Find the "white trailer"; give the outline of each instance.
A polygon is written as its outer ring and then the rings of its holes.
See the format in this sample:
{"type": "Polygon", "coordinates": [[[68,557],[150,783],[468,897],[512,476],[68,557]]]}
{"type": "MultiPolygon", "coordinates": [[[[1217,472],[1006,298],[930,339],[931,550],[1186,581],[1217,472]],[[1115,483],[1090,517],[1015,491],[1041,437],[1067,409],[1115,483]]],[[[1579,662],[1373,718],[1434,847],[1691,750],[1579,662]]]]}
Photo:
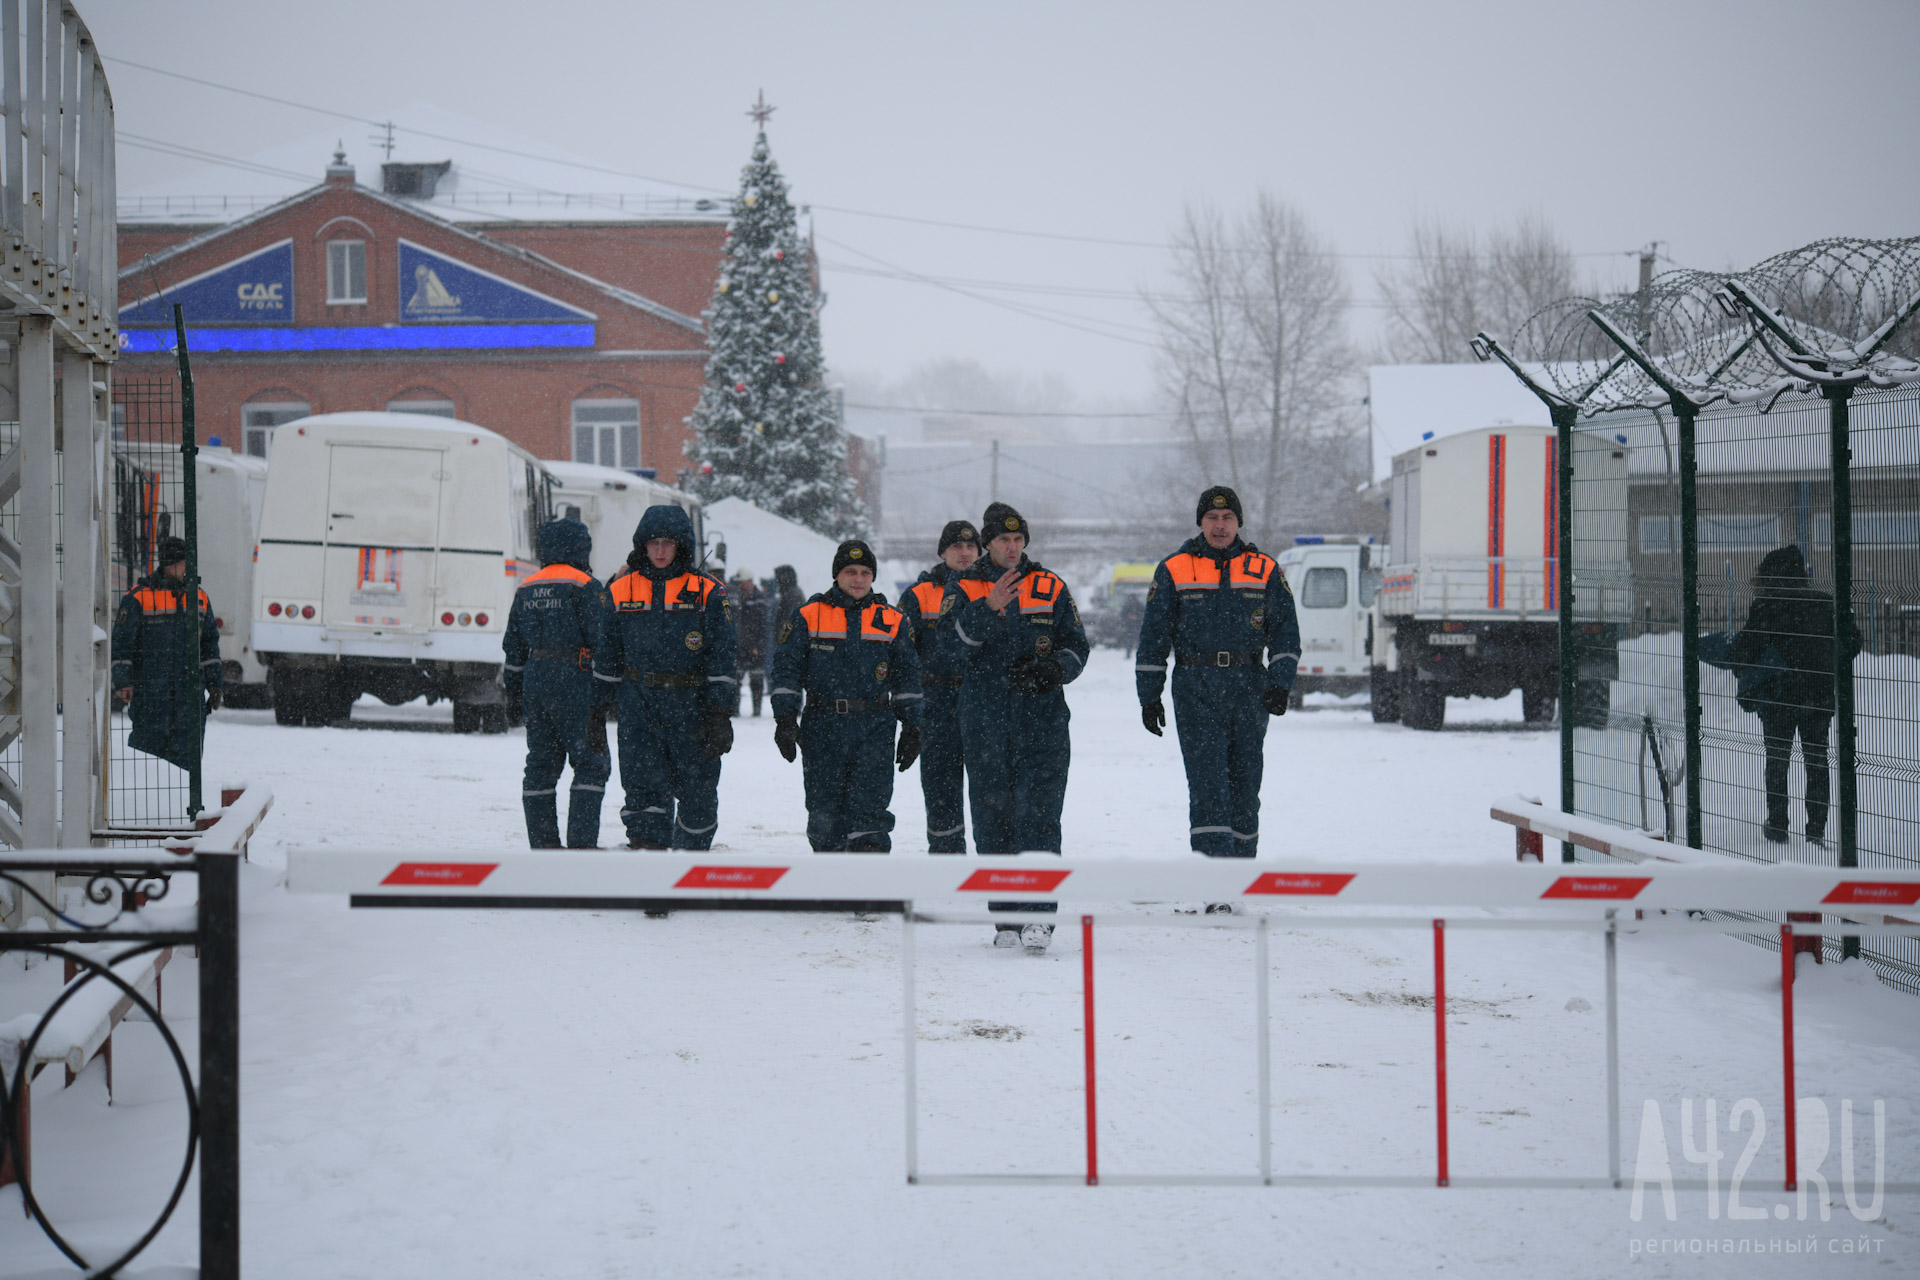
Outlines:
{"type": "MultiPolygon", "coordinates": [[[[251,625],[255,544],[268,471],[265,460],[237,455],[210,444],[197,452],[196,483],[197,569],[212,605],[219,634],[225,701],[234,707],[265,707],[270,701],[267,669],[254,649],[251,625]]],[[[116,547],[116,557],[128,560],[129,580],[151,571],[159,536],[185,536],[184,519],[169,506],[183,491],[179,446],[122,443],[114,451],[143,478],[137,494],[130,492],[123,547],[116,547]]]]}
{"type": "Polygon", "coordinates": [[[324,724],[346,719],[357,696],[369,692],[393,706],[418,698],[453,701],[455,731],[504,731],[506,716],[499,680],[504,626],[517,584],[536,570],[535,532],[550,510],[551,479],[537,458],[488,429],[458,421],[375,411],[310,416],[278,427],[261,520],[252,623],[255,647],[269,667],[278,722],[324,724]]]}
{"type": "MultiPolygon", "coordinates": [[[[1374,718],[1429,730],[1443,726],[1447,696],[1499,697],[1519,688],[1527,721],[1543,723],[1553,719],[1559,688],[1557,620],[1560,600],[1558,532],[1559,463],[1556,434],[1546,427],[1498,426],[1428,440],[1394,457],[1388,497],[1391,556],[1375,598],[1372,683],[1374,718]]],[[[1572,713],[1584,724],[1606,715],[1610,679],[1617,675],[1617,636],[1587,635],[1572,713]]],[[[1583,473],[1582,501],[1613,508],[1605,475],[1583,473]]],[[[1619,451],[1617,508],[1625,510],[1625,451],[1619,451]]]]}
{"type": "Polygon", "coordinates": [[[1367,535],[1301,535],[1276,558],[1292,593],[1301,636],[1301,656],[1291,706],[1300,707],[1306,693],[1319,692],[1348,695],[1371,689],[1372,604],[1389,551],[1367,535]]]}
{"type": "Polygon", "coordinates": [[[587,463],[548,460],[542,463],[553,478],[552,503],[555,517],[572,516],[587,524],[593,539],[592,565],[595,576],[605,583],[619,571],[632,547],[632,535],[646,509],[655,505],[676,505],[687,511],[693,522],[696,536],[704,540],[703,514],[701,500],[688,493],[628,471],[587,463]]]}

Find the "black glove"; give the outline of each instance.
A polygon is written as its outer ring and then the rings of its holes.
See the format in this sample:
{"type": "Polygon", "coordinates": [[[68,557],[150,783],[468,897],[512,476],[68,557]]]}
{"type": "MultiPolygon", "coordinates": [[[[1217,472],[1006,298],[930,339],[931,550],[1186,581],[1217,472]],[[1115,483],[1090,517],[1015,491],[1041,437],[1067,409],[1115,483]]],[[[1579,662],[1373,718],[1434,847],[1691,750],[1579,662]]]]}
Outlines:
{"type": "Polygon", "coordinates": [[[717,759],[730,751],[733,745],[734,733],[731,721],[731,714],[726,707],[708,707],[699,736],[705,755],[710,759],[717,759]]]}
{"type": "Polygon", "coordinates": [[[783,758],[790,763],[796,760],[799,746],[799,725],[797,717],[790,715],[776,719],[775,744],[783,758]]]}
{"type": "Polygon", "coordinates": [[[921,727],[910,724],[902,724],[895,753],[899,772],[905,772],[918,758],[922,748],[923,734],[921,727]]]}
{"type": "Polygon", "coordinates": [[[1262,706],[1271,716],[1283,716],[1287,713],[1290,697],[1290,690],[1276,686],[1269,686],[1261,695],[1262,706]]]}
{"type": "Polygon", "coordinates": [[[1064,683],[1064,671],[1057,659],[1050,656],[1027,655],[1013,661],[1009,668],[1009,687],[1015,692],[1031,695],[1046,694],[1064,683]]]}
{"type": "Polygon", "coordinates": [[[205,713],[210,714],[219,708],[222,703],[222,690],[216,687],[206,689],[205,713]]]}
{"type": "Polygon", "coordinates": [[[1163,736],[1163,730],[1166,723],[1166,715],[1164,703],[1157,699],[1142,706],[1142,722],[1147,731],[1156,736],[1163,736]]]}

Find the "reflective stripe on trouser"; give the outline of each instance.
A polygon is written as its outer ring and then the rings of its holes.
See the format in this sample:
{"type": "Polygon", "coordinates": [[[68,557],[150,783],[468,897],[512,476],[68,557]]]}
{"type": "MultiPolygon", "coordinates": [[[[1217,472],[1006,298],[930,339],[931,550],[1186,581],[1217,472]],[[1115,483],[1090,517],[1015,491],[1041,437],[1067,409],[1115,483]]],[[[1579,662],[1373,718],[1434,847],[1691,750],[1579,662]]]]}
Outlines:
{"type": "Polygon", "coordinates": [[[894,781],[895,718],[888,710],[847,714],[820,712],[804,715],[801,730],[803,778],[808,815],[807,836],[814,851],[890,852],[894,816],[888,809],[894,781]]]}
{"type": "Polygon", "coordinates": [[[560,847],[555,789],[564,767],[572,765],[573,781],[569,797],[566,844],[578,848],[598,845],[602,795],[613,763],[602,735],[597,742],[592,713],[593,677],[565,664],[543,662],[527,673],[523,687],[523,712],[526,728],[526,761],[523,776],[523,796],[530,846],[537,848],[560,847]]]}
{"type": "MultiPolygon", "coordinates": [[[[988,695],[963,704],[962,721],[975,852],[983,854],[1062,851],[1061,816],[1070,762],[1069,711],[1057,690],[1049,696],[988,695]]],[[[991,901],[988,909],[1057,912],[1057,903],[991,901]]]]}
{"type": "Polygon", "coordinates": [[[1270,717],[1259,701],[1260,683],[1235,672],[1177,671],[1173,689],[1174,720],[1189,784],[1190,848],[1212,857],[1254,857],[1258,838],[1264,740],[1270,717]]]}
{"type": "Polygon", "coordinates": [[[958,718],[957,689],[929,689],[924,703],[923,744],[918,764],[926,814],[928,848],[931,853],[966,853],[964,794],[964,755],[958,718]]]}
{"type": "Polygon", "coordinates": [[[621,779],[625,796],[622,818],[630,838],[681,849],[700,850],[710,848],[716,828],[721,760],[707,758],[696,736],[707,706],[705,690],[645,689],[629,680],[620,688],[618,739],[621,779]]]}

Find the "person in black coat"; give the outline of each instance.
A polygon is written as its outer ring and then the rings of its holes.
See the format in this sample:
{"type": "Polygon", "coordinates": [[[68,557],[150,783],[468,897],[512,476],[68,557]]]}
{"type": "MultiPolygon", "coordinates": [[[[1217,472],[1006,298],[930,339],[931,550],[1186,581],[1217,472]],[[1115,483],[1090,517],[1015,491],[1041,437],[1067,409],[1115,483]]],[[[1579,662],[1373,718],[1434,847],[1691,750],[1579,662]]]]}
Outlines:
{"type": "Polygon", "coordinates": [[[222,667],[218,647],[218,632],[209,597],[203,589],[198,594],[198,609],[193,608],[185,586],[187,543],[169,535],[157,543],[157,568],[121,598],[111,636],[111,684],[115,701],[127,707],[132,727],[128,746],[188,770],[200,755],[204,717],[219,706],[222,692],[222,667]]]}
{"type": "Polygon", "coordinates": [[[740,689],[736,691],[735,715],[739,714],[739,697],[750,689],[753,716],[761,716],[772,647],[772,613],[774,605],[771,595],[754,581],[749,570],[742,568],[735,575],[730,587],[733,597],[737,639],[736,652],[740,689]]]}
{"type": "MultiPolygon", "coordinates": [[[[1768,551],[1753,576],[1754,597],[1744,627],[1733,639],[1728,658],[1738,682],[1738,705],[1760,718],[1765,747],[1766,817],[1762,832],[1767,842],[1784,843],[1788,829],[1788,768],[1794,740],[1798,736],[1806,777],[1806,839],[1823,845],[1830,802],[1828,734],[1835,707],[1834,656],[1835,603],[1831,594],[1813,588],[1803,554],[1796,544],[1768,551]]],[[[1857,629],[1848,640],[1851,655],[1859,653],[1860,643],[1857,629]]]]}

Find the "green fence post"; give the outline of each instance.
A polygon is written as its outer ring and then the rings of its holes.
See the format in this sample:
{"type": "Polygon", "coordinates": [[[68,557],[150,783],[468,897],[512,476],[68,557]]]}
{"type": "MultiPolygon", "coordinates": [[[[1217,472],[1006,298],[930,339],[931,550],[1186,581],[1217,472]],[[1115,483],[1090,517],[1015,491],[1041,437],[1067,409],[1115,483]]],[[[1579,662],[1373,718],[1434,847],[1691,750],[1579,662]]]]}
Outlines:
{"type": "MultiPolygon", "coordinates": [[[[1558,587],[1559,708],[1560,716],[1560,807],[1566,813],[1575,813],[1574,722],[1575,695],[1578,660],[1574,618],[1574,589],[1572,521],[1574,463],[1572,448],[1573,427],[1580,413],[1576,405],[1549,403],[1550,418],[1556,430],[1557,465],[1556,540],[1558,587]]],[[[1575,862],[1575,846],[1563,840],[1560,853],[1563,862],[1575,862]]]]}
{"type": "MultiPolygon", "coordinates": [[[[204,681],[199,659],[200,591],[197,557],[197,449],[194,393],[182,308],[178,302],[172,306],[177,345],[177,359],[181,388],[181,414],[184,539],[188,548],[184,584],[190,619],[187,680],[197,702],[204,681]]],[[[188,716],[194,741],[189,770],[188,821],[195,821],[202,810],[202,759],[204,744],[204,716],[188,716]]]]}
{"type": "MultiPolygon", "coordinates": [[[[1858,866],[1858,831],[1856,753],[1856,709],[1853,671],[1855,616],[1853,605],[1849,409],[1853,386],[1829,384],[1821,389],[1829,404],[1830,433],[1831,539],[1833,554],[1834,621],[1832,647],[1835,711],[1839,867],[1848,868],[1858,866]]],[[[1859,955],[1860,939],[1849,935],[1842,942],[1843,959],[1859,955]]]]}
{"type": "Polygon", "coordinates": [[[1699,661],[1698,530],[1696,440],[1697,406],[1683,397],[1673,397],[1672,404],[1677,421],[1680,463],[1682,590],[1682,671],[1686,777],[1687,843],[1690,848],[1703,849],[1702,780],[1702,738],[1699,661]]]}

